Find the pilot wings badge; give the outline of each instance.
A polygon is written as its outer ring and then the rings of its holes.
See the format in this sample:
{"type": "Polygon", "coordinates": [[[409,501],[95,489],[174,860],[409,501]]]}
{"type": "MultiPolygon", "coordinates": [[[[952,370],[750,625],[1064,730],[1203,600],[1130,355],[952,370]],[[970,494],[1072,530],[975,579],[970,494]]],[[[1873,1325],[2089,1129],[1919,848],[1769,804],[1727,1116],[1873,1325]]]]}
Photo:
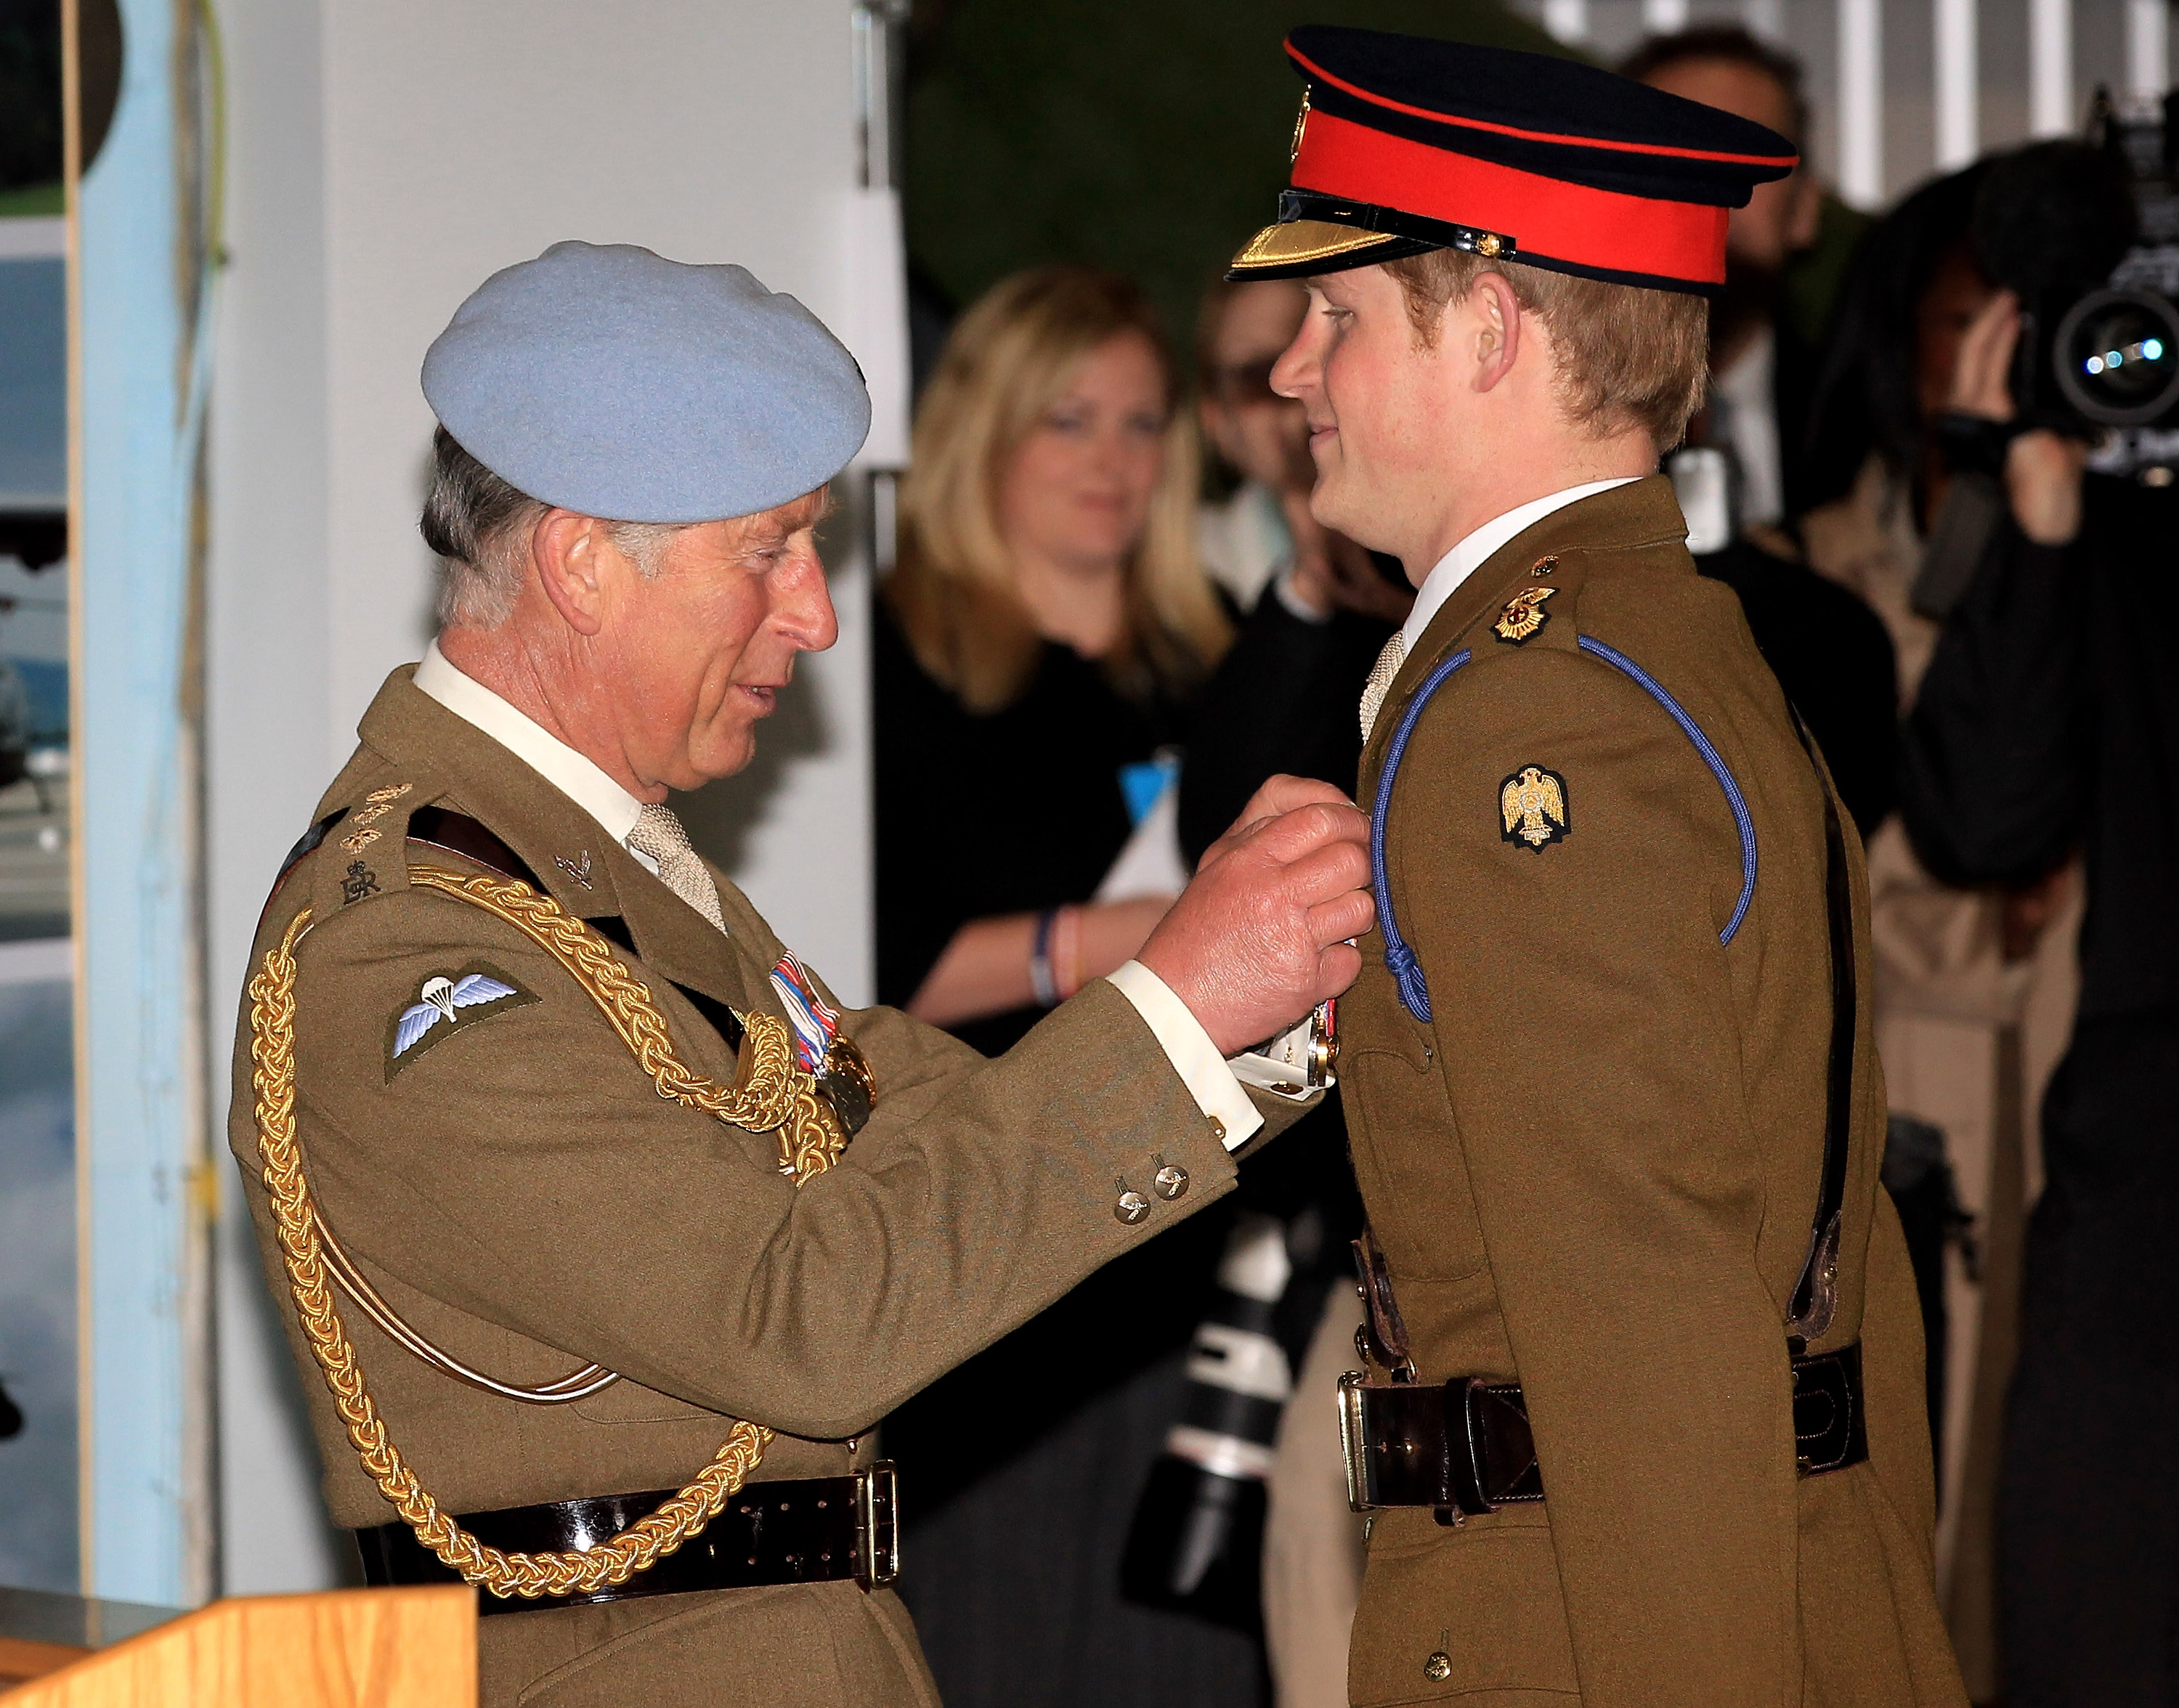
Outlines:
{"type": "Polygon", "coordinates": [[[1501,786],[1500,798],[1503,840],[1540,852],[1543,848],[1569,835],[1571,828],[1565,780],[1555,772],[1530,764],[1506,779],[1501,786]]]}
{"type": "Polygon", "coordinates": [[[456,974],[431,976],[423,980],[415,1001],[398,1010],[389,1029],[387,1048],[387,1082],[403,1068],[439,1042],[490,1015],[539,1000],[502,970],[480,963],[475,963],[456,974]]]}

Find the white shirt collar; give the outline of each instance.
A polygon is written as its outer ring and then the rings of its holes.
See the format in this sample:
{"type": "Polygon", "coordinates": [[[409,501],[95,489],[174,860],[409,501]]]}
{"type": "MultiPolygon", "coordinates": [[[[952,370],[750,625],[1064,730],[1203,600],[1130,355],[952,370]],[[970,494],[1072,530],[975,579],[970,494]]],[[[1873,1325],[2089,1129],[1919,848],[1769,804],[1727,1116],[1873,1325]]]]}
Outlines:
{"type": "Polygon", "coordinates": [[[1622,477],[1583,484],[1525,503],[1480,526],[1457,544],[1435,567],[1419,589],[1413,610],[1401,632],[1407,653],[1412,654],[1436,613],[1470,575],[1501,548],[1540,519],[1581,499],[1626,484],[1640,477],[1622,477]]]}
{"type": "Polygon", "coordinates": [[[434,640],[414,673],[414,686],[508,749],[587,813],[617,841],[623,843],[637,824],[643,804],[589,758],[557,739],[502,697],[458,669],[447,660],[434,640]]]}

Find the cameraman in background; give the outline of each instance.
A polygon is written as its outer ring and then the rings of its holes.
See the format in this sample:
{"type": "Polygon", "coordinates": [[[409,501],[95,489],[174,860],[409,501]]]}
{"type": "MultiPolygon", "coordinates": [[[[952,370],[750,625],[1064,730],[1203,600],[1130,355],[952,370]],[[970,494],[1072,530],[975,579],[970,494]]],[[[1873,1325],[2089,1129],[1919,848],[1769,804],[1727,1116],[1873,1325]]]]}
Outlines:
{"type": "Polygon", "coordinates": [[[1914,594],[1918,609],[1946,620],[1904,732],[1902,810],[1929,870],[1951,883],[2028,888],[2083,849],[2087,885],[2078,1014],[2070,1046],[2046,1095],[2043,1126],[2045,1185],[2029,1225],[2020,1337],[1999,1496],[2003,1646],[2009,1708],[2179,1701],[2179,1484],[2170,1473],[2179,1425],[2179,1317],[2170,1305],[2179,1218],[2179,322],[2155,304],[2108,299],[2102,318],[2077,309],[2126,254],[2116,280],[2168,301],[2179,284],[2179,211],[2162,149],[2136,162],[2130,193],[2119,148],[2140,136],[2112,127],[2106,149],[2047,144],[1995,162],[1978,198],[1974,248],[2000,292],[1974,319],[1962,344],[1943,438],[1950,466],[1961,505],[1984,491],[1987,513],[1939,517],[1914,594]],[[2151,246],[2128,250],[2137,194],[2151,246]]]}

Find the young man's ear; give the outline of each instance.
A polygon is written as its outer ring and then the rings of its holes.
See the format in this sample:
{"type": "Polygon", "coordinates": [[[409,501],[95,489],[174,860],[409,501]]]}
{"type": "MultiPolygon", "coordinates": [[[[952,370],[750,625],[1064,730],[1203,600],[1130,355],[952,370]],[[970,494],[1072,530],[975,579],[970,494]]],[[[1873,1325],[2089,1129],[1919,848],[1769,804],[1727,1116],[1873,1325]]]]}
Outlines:
{"type": "Polygon", "coordinates": [[[1479,276],[1470,288],[1466,304],[1470,311],[1474,364],[1473,386],[1477,391],[1491,391],[1507,376],[1517,361],[1523,337],[1523,316],[1519,302],[1509,282],[1501,274],[1487,271],[1479,276]]]}
{"type": "Polygon", "coordinates": [[[602,627],[604,604],[601,579],[601,549],[606,543],[603,524],[595,517],[562,509],[552,509],[537,522],[530,538],[531,552],[545,594],[568,626],[579,634],[595,636],[602,627]]]}

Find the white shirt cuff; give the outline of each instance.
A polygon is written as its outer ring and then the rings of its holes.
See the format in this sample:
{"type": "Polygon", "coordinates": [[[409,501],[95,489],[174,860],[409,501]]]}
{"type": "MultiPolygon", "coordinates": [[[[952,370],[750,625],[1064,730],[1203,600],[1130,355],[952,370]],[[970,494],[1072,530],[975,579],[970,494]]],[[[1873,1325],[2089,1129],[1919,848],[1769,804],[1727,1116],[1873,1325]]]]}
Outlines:
{"type": "Polygon", "coordinates": [[[1291,616],[1312,627],[1323,627],[1331,621],[1334,613],[1328,610],[1319,610],[1305,601],[1293,586],[1295,571],[1290,567],[1280,573],[1273,583],[1273,594],[1291,616]]]}
{"type": "Polygon", "coordinates": [[[1263,1118],[1195,1016],[1161,979],[1139,961],[1130,961],[1107,977],[1131,1002],[1153,1033],[1203,1114],[1221,1124],[1223,1141],[1228,1151],[1236,1150],[1263,1125],[1263,1118]]]}

